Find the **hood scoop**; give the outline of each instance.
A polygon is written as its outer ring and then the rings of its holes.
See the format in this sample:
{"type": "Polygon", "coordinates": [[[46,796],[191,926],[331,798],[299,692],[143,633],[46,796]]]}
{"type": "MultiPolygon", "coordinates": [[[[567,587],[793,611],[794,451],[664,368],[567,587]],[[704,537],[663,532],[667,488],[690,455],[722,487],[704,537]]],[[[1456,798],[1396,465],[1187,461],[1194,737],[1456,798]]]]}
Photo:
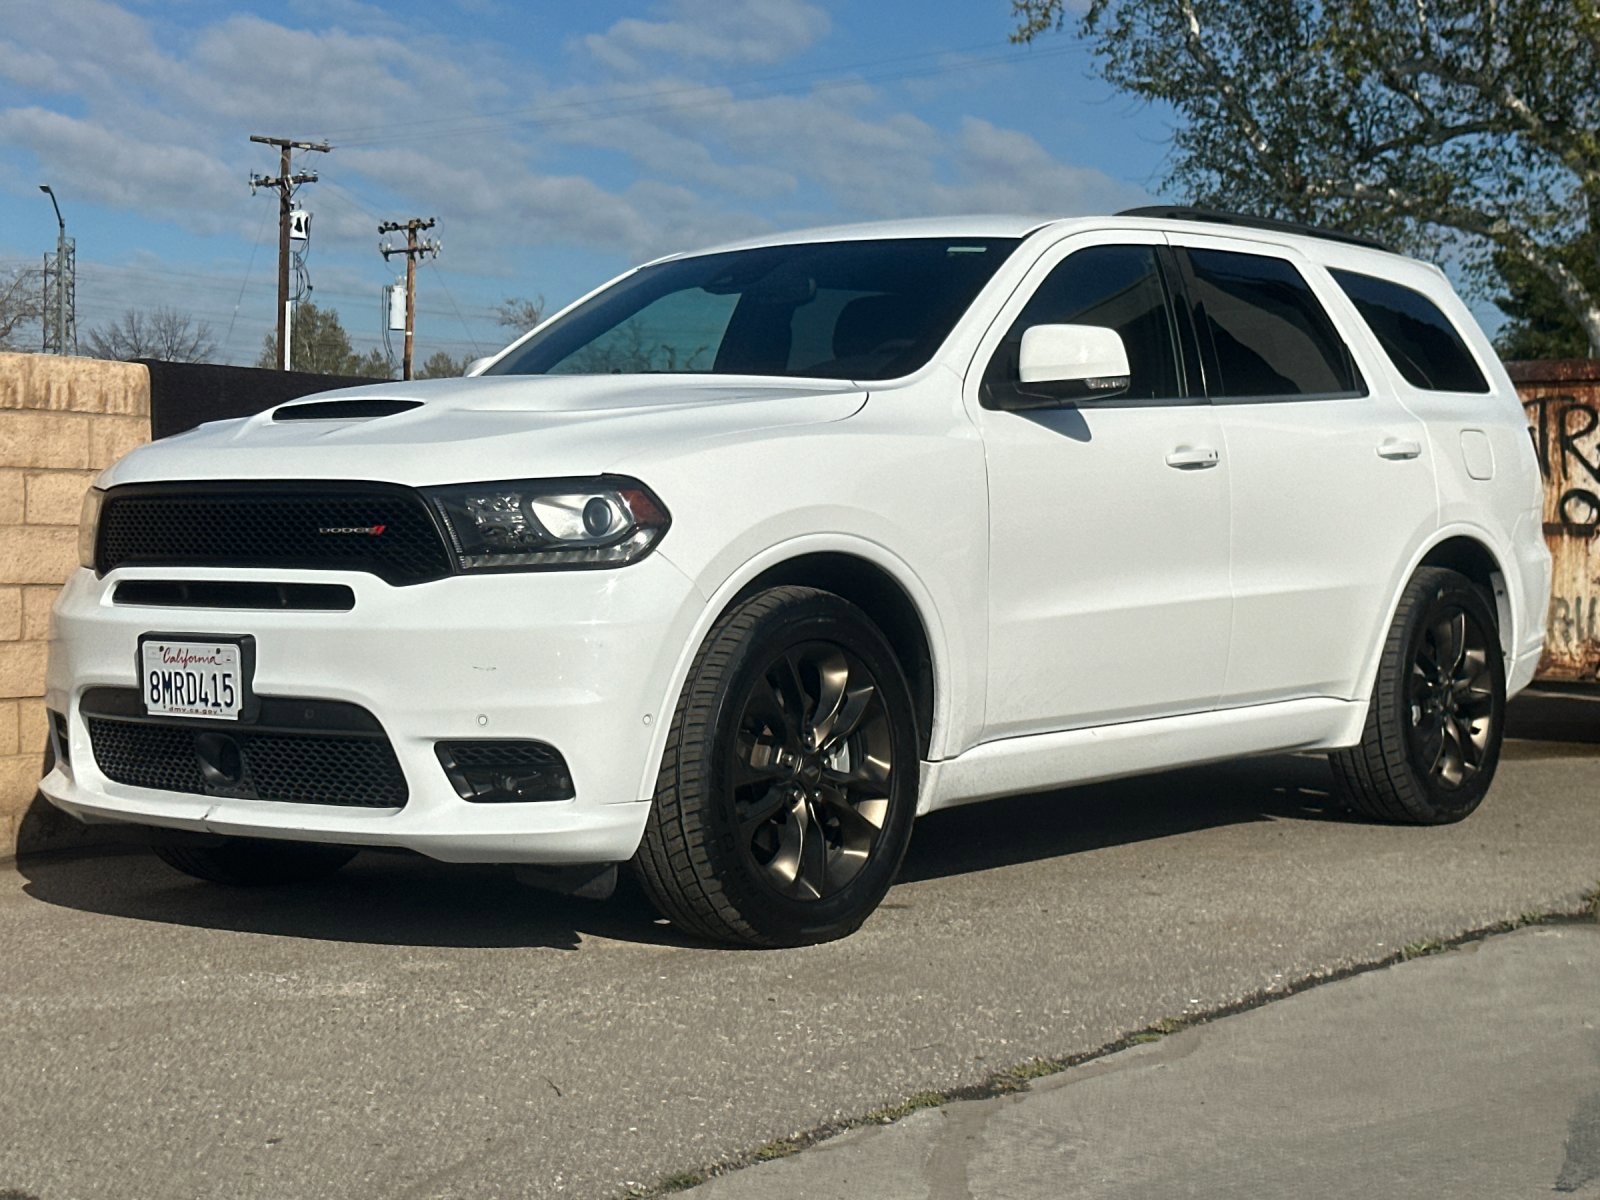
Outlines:
{"type": "Polygon", "coordinates": [[[273,411],[273,421],[330,420],[363,420],[389,416],[421,407],[422,401],[375,397],[363,398],[321,400],[282,406],[273,411]]]}

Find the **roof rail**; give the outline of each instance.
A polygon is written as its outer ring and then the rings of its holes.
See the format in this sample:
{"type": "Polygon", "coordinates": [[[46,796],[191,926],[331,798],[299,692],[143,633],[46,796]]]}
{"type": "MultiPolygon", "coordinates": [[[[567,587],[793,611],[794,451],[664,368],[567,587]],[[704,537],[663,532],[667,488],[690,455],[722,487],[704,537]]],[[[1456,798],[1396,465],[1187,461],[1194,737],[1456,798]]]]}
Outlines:
{"type": "Polygon", "coordinates": [[[1309,236],[1390,252],[1392,248],[1377,240],[1349,233],[1317,227],[1312,225],[1244,214],[1189,206],[1170,206],[1158,205],[1132,208],[1118,212],[1117,216],[1197,221],[1236,226],[1309,236]]]}

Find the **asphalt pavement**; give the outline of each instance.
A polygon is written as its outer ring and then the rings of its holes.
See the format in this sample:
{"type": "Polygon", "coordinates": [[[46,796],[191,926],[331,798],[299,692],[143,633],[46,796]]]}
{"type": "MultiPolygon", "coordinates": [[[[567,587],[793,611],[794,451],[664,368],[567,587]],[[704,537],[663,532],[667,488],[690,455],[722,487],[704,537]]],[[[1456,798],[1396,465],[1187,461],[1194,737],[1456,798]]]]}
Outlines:
{"type": "Polygon", "coordinates": [[[925,1109],[889,1126],[867,1125],[795,1155],[723,1176],[683,1194],[689,1200],[1061,1200],[1368,1196],[1394,1200],[1496,1200],[1600,1193],[1600,924],[1524,928],[1312,989],[1263,1007],[1194,1026],[1041,1080],[1022,1093],[925,1109]]]}
{"type": "MultiPolygon", "coordinates": [[[[138,854],[33,860],[0,874],[0,1192],[56,1200],[96,1197],[610,1197],[692,1177],[710,1164],[746,1160],[774,1142],[853,1120],[921,1093],[979,1086],[1017,1063],[1087,1054],[1168,1019],[1189,1019],[1529,914],[1577,911],[1600,879],[1600,749],[1515,742],[1485,807],[1461,825],[1425,830],[1366,824],[1335,811],[1324,761],[1286,756],[1004,801],[934,816],[919,825],[902,880],[859,934],[832,945],[784,952],[719,951],[686,943],[630,898],[599,905],[531,892],[502,871],[369,853],[328,883],[288,891],[234,892],[191,881],[138,854]]],[[[1230,1026],[1387,973],[1375,971],[1192,1030],[1201,1052],[1230,1026]]],[[[1368,1037],[1356,1021],[1330,1024],[1323,1059],[1368,1037]]],[[[1183,1114],[1140,1109],[1154,1134],[1181,1143],[1183,1114]]],[[[1035,1084],[1026,1097],[1065,1087],[1092,1064],[1035,1084]]],[[[1142,1052],[1174,1054],[1186,1032],[1142,1052]]],[[[1178,1178],[1147,1194],[1186,1194],[1178,1178]]],[[[838,1142],[794,1157],[800,1167],[838,1142]]],[[[1090,1144],[1077,1169],[1096,1170],[1090,1144]]]]}

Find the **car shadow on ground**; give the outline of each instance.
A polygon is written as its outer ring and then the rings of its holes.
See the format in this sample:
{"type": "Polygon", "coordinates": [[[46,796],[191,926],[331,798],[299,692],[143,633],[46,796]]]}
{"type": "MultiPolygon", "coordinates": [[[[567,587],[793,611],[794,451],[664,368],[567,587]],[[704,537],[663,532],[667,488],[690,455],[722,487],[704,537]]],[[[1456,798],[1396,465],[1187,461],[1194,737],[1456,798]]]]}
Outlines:
{"type": "MultiPolygon", "coordinates": [[[[625,872],[617,895],[605,902],[579,900],[527,887],[507,867],[442,864],[404,853],[366,852],[328,881],[285,888],[234,889],[184,878],[133,845],[106,853],[23,856],[17,865],[27,895],[46,904],[133,920],[340,942],[441,947],[576,949],[585,936],[683,947],[701,945],[660,920],[625,872]]],[[[904,882],[941,878],[1249,821],[1344,819],[1330,799],[1329,767],[1321,758],[1281,756],[1011,798],[932,815],[918,823],[900,878],[904,882]]]]}
{"type": "Polygon", "coordinates": [[[1331,771],[1325,757],[1319,756],[1273,756],[1028,795],[1002,798],[933,814],[919,822],[898,880],[905,882],[957,875],[1219,827],[1272,819],[1359,821],[1334,799],[1331,771]]]}

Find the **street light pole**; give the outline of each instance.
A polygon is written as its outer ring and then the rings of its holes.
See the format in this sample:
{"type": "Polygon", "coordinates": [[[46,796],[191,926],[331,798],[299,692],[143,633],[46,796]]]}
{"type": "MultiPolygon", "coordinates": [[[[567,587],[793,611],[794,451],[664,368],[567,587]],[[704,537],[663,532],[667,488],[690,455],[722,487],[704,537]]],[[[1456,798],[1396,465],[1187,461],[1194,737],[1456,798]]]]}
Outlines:
{"type": "Polygon", "coordinates": [[[67,274],[68,248],[64,220],[52,187],[48,184],[39,186],[41,191],[49,195],[58,220],[58,239],[56,253],[55,299],[54,312],[55,349],[58,355],[68,355],[67,338],[67,274]]]}

